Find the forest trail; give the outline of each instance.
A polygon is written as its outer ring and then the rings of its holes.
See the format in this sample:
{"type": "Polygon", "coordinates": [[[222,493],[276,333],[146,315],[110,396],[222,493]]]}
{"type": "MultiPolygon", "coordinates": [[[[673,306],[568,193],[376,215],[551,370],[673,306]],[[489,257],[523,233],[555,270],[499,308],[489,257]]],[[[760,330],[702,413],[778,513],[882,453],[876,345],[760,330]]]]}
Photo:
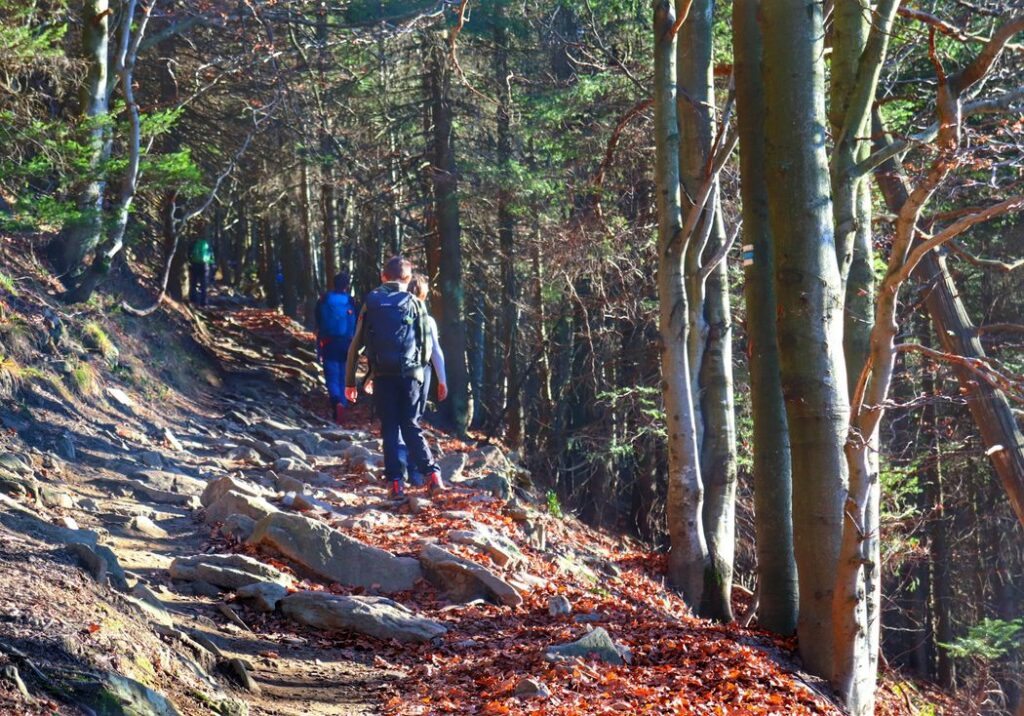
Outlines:
{"type": "Polygon", "coordinates": [[[589,529],[545,499],[513,454],[431,433],[452,490],[431,499],[413,490],[406,502],[391,502],[379,478],[381,457],[368,408],[360,405],[343,428],[326,423],[308,336],[279,314],[229,303],[193,317],[195,335],[220,368],[199,370],[207,388],[184,395],[165,386],[145,395],[108,381],[102,395],[68,407],[41,397],[30,409],[4,410],[3,479],[22,482],[39,496],[0,497],[0,645],[37,700],[30,706],[9,681],[0,680],[0,713],[102,713],[102,693],[135,701],[138,714],[381,714],[839,713],[794,663],[793,643],[758,631],[697,620],[663,584],[664,559],[612,535],[589,529]],[[123,696],[116,675],[131,678],[132,696],[123,696]]]}

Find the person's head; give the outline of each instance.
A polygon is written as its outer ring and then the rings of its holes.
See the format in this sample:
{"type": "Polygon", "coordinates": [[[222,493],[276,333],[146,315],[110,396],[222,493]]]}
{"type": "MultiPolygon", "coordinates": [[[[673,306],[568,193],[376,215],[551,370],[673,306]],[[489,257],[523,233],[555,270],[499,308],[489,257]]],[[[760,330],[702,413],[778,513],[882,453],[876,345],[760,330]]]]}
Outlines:
{"type": "Polygon", "coordinates": [[[350,287],[350,278],[348,272],[342,272],[337,273],[333,280],[333,287],[336,292],[347,292],[350,287]]]}
{"type": "Polygon", "coordinates": [[[423,274],[415,272],[412,276],[408,286],[408,292],[422,301],[427,299],[429,292],[429,279],[423,274]]]}
{"type": "Polygon", "coordinates": [[[382,280],[386,282],[397,282],[401,284],[408,284],[412,276],[412,263],[403,257],[397,255],[390,258],[386,263],[382,272],[382,280]]]}

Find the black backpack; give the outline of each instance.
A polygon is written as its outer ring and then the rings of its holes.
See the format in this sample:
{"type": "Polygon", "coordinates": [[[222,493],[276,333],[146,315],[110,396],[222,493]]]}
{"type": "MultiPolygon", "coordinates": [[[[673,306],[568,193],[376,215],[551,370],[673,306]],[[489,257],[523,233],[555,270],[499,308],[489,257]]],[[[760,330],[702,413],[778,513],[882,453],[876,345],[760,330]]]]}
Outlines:
{"type": "Polygon", "coordinates": [[[414,376],[426,365],[425,350],[427,343],[425,309],[420,301],[407,292],[380,287],[366,296],[363,321],[364,340],[368,358],[374,374],[384,376],[414,376]]]}

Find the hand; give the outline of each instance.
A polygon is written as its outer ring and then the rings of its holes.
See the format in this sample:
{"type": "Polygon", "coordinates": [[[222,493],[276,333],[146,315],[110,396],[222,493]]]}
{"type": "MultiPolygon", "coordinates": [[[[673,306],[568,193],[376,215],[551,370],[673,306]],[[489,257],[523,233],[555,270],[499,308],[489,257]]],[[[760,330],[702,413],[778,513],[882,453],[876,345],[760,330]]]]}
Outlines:
{"type": "Polygon", "coordinates": [[[447,398],[448,394],[448,389],[446,383],[439,383],[437,391],[438,395],[438,400],[443,401],[447,398]]]}
{"type": "Polygon", "coordinates": [[[348,401],[353,404],[357,403],[358,393],[358,389],[355,387],[345,387],[345,396],[348,401]]]}
{"type": "Polygon", "coordinates": [[[374,389],[374,384],[372,379],[368,379],[364,384],[364,392],[369,395],[373,395],[374,389]]]}

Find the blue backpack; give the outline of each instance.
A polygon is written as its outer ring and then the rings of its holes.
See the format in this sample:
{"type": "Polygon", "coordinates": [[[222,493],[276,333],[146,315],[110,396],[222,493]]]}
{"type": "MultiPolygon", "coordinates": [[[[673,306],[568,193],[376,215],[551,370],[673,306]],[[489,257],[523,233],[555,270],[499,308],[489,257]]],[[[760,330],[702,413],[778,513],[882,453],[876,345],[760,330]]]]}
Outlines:
{"type": "Polygon", "coordinates": [[[320,334],[325,337],[350,339],[355,335],[357,317],[354,303],[348,294],[331,292],[326,294],[321,307],[320,322],[320,334]]]}
{"type": "Polygon", "coordinates": [[[420,301],[407,292],[378,288],[366,296],[363,324],[364,340],[369,361],[375,374],[385,376],[414,376],[425,365],[426,327],[426,313],[420,301]]]}

